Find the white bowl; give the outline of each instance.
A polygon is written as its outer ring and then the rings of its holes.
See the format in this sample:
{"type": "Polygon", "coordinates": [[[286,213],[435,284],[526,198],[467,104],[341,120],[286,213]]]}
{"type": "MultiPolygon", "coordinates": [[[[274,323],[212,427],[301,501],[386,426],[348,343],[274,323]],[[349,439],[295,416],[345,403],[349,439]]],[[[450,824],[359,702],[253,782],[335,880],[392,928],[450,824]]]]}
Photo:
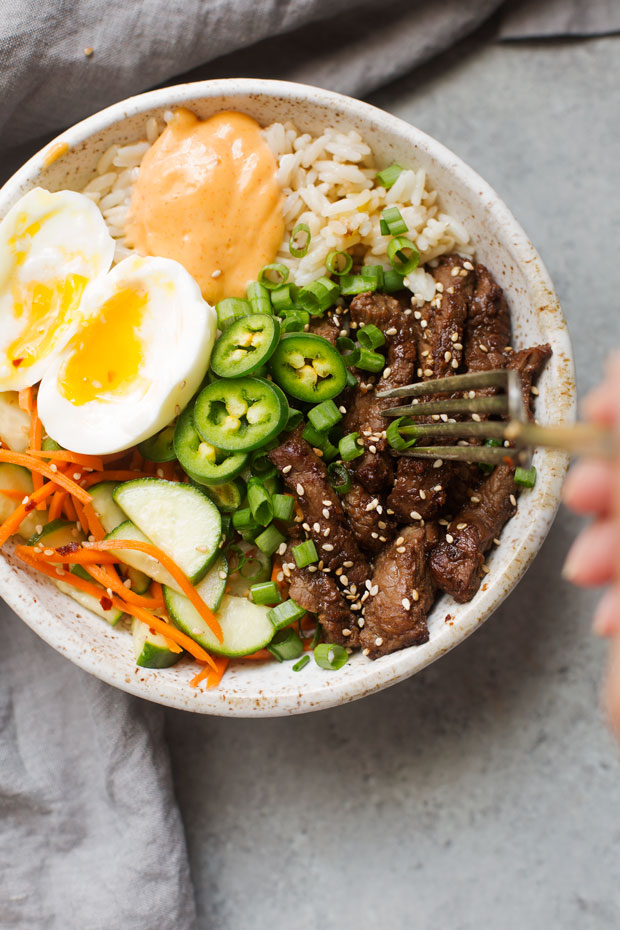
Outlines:
{"type": "MultiPolygon", "coordinates": [[[[544,423],[570,422],[574,417],[575,391],[572,352],[566,324],[547,272],[532,244],[500,198],[477,174],[441,144],[409,124],[363,102],[309,86],[285,82],[229,79],[167,87],[120,102],[73,126],[29,160],[0,190],[0,217],[26,192],[37,184],[51,190],[83,187],[93,173],[99,156],[113,143],[123,144],[143,138],[146,119],[178,105],[188,106],[203,119],[221,110],[236,109],[248,113],[263,124],[291,119],[302,130],[318,133],[326,126],[347,130],[357,128],[374,150],[380,164],[422,165],[449,212],[465,223],[475,243],[477,258],[486,264],[504,289],[511,309],[516,348],[545,341],[551,343],[554,354],[540,380],[536,416],[544,423]]],[[[357,653],[340,672],[326,672],[311,663],[300,673],[293,673],[290,663],[238,663],[230,667],[219,689],[206,691],[188,686],[197,668],[186,661],[164,671],[136,668],[130,635],[115,630],[57,591],[47,579],[35,576],[11,555],[11,545],[4,548],[0,560],[0,592],[3,598],[38,635],[80,667],[119,688],[158,703],[202,713],[235,716],[270,716],[307,712],[351,701],[406,679],[457,645],[486,620],[522,577],[543,542],[557,509],[568,458],[561,452],[538,450],[533,458],[539,474],[535,488],[521,495],[518,512],[502,532],[501,543],[489,556],[490,571],[474,600],[460,606],[444,595],[429,616],[430,641],[421,646],[411,647],[372,662],[357,653]]]]}

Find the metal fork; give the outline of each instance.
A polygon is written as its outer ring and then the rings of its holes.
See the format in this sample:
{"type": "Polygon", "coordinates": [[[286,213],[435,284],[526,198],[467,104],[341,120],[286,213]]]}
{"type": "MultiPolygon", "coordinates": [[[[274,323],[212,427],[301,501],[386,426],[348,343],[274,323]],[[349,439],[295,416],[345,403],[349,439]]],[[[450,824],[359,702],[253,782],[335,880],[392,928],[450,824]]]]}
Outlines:
{"type": "Polygon", "coordinates": [[[405,456],[498,464],[509,458],[517,462],[525,462],[534,446],[564,449],[574,455],[581,453],[605,458],[612,457],[615,451],[615,440],[611,430],[595,424],[581,423],[570,426],[542,426],[529,421],[523,400],[519,374],[513,370],[491,370],[447,377],[409,385],[377,393],[378,398],[413,398],[411,404],[389,408],[381,412],[386,417],[433,417],[434,423],[404,423],[398,430],[402,437],[416,441],[416,445],[400,453],[405,456]],[[424,401],[416,399],[427,395],[454,393],[464,391],[466,396],[424,401]],[[458,440],[456,445],[417,445],[417,440],[458,440]],[[502,446],[468,444],[471,438],[476,441],[493,439],[502,441],[502,446]],[[486,396],[476,396],[475,390],[494,388],[504,392],[486,396]],[[502,416],[504,420],[481,420],[481,415],[502,416]],[[454,415],[472,417],[467,420],[455,420],[454,415]]]}

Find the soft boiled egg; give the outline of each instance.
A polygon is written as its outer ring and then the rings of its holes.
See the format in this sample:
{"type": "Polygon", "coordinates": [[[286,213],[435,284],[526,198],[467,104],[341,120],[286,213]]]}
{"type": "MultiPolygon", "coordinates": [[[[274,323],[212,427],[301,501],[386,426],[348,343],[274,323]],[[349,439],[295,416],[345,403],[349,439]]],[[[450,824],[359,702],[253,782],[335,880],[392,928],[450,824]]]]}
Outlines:
{"type": "Polygon", "coordinates": [[[216,333],[217,321],[215,310],[203,299],[199,286],[187,271],[175,260],[135,255],[123,260],[101,279],[93,283],[83,301],[83,309],[87,316],[64,350],[44,375],[38,392],[38,413],[48,434],[62,446],[81,453],[103,454],[121,451],[147,438],[172,421],[197,390],[206,372],[216,333]]]}
{"type": "Polygon", "coordinates": [[[96,277],[107,272],[113,260],[114,242],[96,205],[84,195],[68,190],[53,193],[37,188],[26,194],[13,206],[0,225],[0,391],[19,390],[36,383],[76,330],[80,318],[82,298],[90,282],[96,277]]]}

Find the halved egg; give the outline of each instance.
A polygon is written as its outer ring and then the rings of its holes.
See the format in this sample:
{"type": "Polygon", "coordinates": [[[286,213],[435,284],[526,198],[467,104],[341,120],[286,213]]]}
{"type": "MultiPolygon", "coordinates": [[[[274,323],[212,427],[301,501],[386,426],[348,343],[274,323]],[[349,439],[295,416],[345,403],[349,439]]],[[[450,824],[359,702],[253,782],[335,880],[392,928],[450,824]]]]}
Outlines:
{"type": "Polygon", "coordinates": [[[34,384],[40,380],[46,368],[62,349],[75,331],[80,318],[82,297],[92,279],[107,272],[113,260],[114,242],[96,205],[85,196],[71,191],[49,192],[38,187],[26,194],[13,206],[0,225],[0,391],[19,390],[34,384]]]}
{"type": "Polygon", "coordinates": [[[174,419],[194,394],[206,372],[216,333],[217,321],[215,310],[203,299],[198,284],[180,264],[171,259],[131,256],[122,261],[100,280],[93,283],[83,302],[86,317],[65,349],[44,375],[38,392],[38,411],[47,433],[62,446],[81,453],[104,454],[123,450],[149,437],[174,419]]]}

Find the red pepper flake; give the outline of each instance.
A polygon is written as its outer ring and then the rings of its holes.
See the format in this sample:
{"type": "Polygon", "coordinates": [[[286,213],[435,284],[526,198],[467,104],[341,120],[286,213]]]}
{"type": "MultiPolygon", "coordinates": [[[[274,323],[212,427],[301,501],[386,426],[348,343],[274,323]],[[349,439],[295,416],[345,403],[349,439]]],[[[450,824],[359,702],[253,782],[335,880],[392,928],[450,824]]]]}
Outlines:
{"type": "Polygon", "coordinates": [[[103,610],[108,611],[113,607],[113,602],[108,596],[104,595],[100,599],[100,604],[103,610]]]}
{"type": "Polygon", "coordinates": [[[18,367],[24,362],[25,358],[26,357],[19,357],[21,358],[13,359],[12,361],[12,365],[17,368],[18,367]]]}
{"type": "Polygon", "coordinates": [[[67,555],[73,553],[77,551],[82,547],[76,542],[71,542],[71,543],[58,547],[56,551],[57,551],[59,555],[67,555]]]}
{"type": "Polygon", "coordinates": [[[514,464],[514,463],[513,459],[509,456],[506,456],[503,461],[504,461],[505,464],[510,465],[514,464]]]}
{"type": "Polygon", "coordinates": [[[31,500],[29,500],[25,505],[25,509],[26,513],[28,513],[32,511],[36,507],[36,503],[31,500]]]}

